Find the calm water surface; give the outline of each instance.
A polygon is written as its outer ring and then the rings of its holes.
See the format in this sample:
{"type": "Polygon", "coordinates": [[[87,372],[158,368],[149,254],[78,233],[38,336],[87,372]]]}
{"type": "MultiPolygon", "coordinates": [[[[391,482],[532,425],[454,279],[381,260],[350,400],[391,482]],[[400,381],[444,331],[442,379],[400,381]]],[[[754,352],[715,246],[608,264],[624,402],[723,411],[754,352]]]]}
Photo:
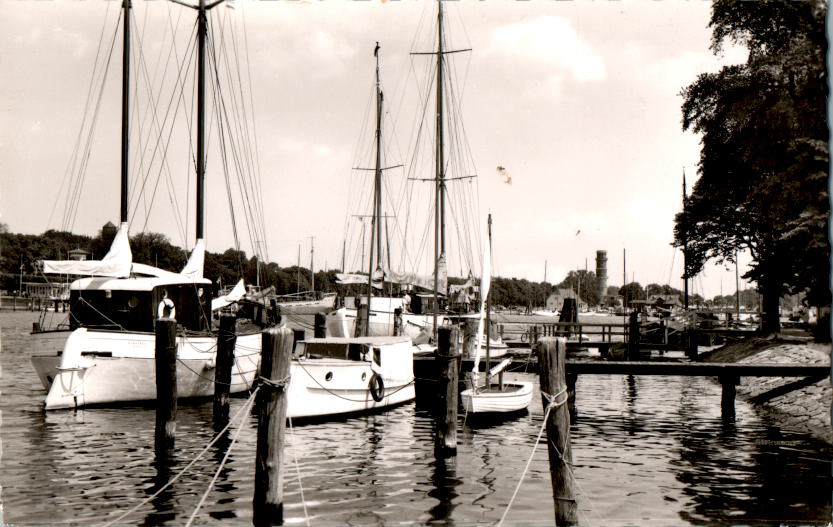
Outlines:
{"type": "MultiPolygon", "coordinates": [[[[671,377],[584,376],[577,383],[578,418],[572,429],[574,463],[581,494],[579,498],[582,525],[735,525],[826,524],[831,520],[831,449],[826,444],[767,424],[739,401],[736,423],[721,422],[719,385],[707,379],[671,377]]],[[[553,525],[552,498],[545,445],[532,449],[543,421],[540,400],[536,398],[531,413],[497,423],[461,423],[457,459],[437,461],[433,455],[432,421],[426,409],[413,403],[379,414],[331,422],[296,426],[288,436],[284,515],[287,525],[306,525],[305,506],[311,525],[495,525],[504,513],[530,454],[534,458],[504,525],[553,525]]],[[[179,405],[176,449],[167,457],[153,452],[154,410],[138,407],[43,413],[43,390],[28,360],[26,338],[35,314],[2,312],[0,316],[2,327],[2,404],[2,460],[0,464],[4,524],[19,525],[91,525],[104,523],[149,497],[196,456],[213,438],[211,403],[179,405]]],[[[256,418],[245,416],[237,442],[195,525],[251,526],[256,418]]],[[[231,440],[228,436],[213,447],[182,479],[118,524],[122,525],[185,525],[222,460],[231,440]]],[[[246,399],[232,399],[232,415],[244,406],[246,399]]]]}

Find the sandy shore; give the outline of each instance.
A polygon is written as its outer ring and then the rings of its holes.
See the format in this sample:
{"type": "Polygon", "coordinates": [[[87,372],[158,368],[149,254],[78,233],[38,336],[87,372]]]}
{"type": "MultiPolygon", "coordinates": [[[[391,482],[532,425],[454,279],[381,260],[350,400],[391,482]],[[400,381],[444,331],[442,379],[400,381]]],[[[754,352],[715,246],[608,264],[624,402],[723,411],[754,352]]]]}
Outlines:
{"type": "MultiPolygon", "coordinates": [[[[831,410],[833,402],[833,388],[830,377],[763,402],[754,401],[755,397],[778,387],[795,382],[798,379],[777,377],[769,378],[748,377],[741,379],[741,383],[737,388],[737,396],[751,403],[767,418],[784,429],[808,434],[833,444],[833,428],[831,428],[831,410]]],[[[727,345],[710,352],[703,357],[703,361],[712,362],[768,363],[803,364],[821,364],[830,365],[831,345],[809,342],[794,342],[784,341],[773,338],[754,338],[737,343],[727,345]]]]}

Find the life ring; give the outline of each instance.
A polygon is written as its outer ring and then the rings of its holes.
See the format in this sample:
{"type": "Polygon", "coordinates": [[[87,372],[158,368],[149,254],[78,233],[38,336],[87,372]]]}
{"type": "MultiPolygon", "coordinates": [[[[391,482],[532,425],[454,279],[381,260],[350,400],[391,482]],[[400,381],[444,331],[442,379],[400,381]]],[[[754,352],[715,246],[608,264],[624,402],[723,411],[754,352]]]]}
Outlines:
{"type": "Polygon", "coordinates": [[[384,399],[385,393],[385,389],[383,380],[381,376],[374,372],[369,382],[370,393],[374,401],[380,402],[384,399]]]}
{"type": "Polygon", "coordinates": [[[158,304],[157,315],[158,318],[168,318],[175,319],[175,305],[173,301],[169,298],[165,298],[158,304]]]}
{"type": "Polygon", "coordinates": [[[528,342],[530,340],[529,337],[529,332],[523,332],[521,335],[521,341],[524,343],[528,342]]]}

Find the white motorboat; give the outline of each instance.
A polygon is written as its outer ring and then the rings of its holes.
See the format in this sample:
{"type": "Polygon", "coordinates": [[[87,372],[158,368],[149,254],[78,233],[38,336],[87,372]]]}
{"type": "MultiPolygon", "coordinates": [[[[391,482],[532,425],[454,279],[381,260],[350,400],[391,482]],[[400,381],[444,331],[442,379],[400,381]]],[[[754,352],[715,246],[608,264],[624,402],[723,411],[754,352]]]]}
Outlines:
{"type": "Polygon", "coordinates": [[[291,363],[291,379],[288,395],[288,416],[292,418],[307,418],[331,416],[386,408],[413,400],[415,396],[413,368],[413,345],[408,337],[373,337],[343,338],[333,337],[310,339],[296,343],[295,357],[291,363]]]}

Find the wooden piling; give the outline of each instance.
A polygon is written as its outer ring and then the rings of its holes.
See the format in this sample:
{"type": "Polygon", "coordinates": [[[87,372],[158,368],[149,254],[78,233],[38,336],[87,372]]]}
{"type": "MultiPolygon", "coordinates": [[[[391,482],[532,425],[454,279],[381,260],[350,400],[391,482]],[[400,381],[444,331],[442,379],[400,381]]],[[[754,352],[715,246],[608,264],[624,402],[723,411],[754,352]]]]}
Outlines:
{"type": "Polygon", "coordinates": [[[393,336],[402,336],[402,326],[403,322],[402,315],[402,308],[394,308],[393,332],[393,336]]]}
{"type": "Polygon", "coordinates": [[[577,417],[576,398],[576,386],[578,378],[578,374],[573,373],[569,373],[566,375],[567,391],[567,402],[571,423],[575,422],[577,417]]]}
{"type": "Polygon", "coordinates": [[[290,367],[293,339],[292,331],[284,327],[270,329],[262,333],[261,372],[262,380],[257,397],[256,406],[259,412],[255,463],[255,480],[253,504],[253,526],[258,527],[283,525],[283,446],[287,407],[286,393],[289,383],[290,367]]]}
{"type": "Polygon", "coordinates": [[[177,357],[176,332],[177,322],[173,319],[161,318],[156,321],[155,332],[155,364],[156,386],[156,406],[155,445],[157,449],[165,449],[173,444],[176,430],[177,392],[177,379],[176,375],[177,357]]]}
{"type": "Polygon", "coordinates": [[[314,317],[314,338],[322,338],[326,337],[326,315],[323,313],[316,313],[314,317]]]}
{"type": "Polygon", "coordinates": [[[639,351],[640,331],[638,317],[638,312],[631,312],[629,319],[627,353],[628,360],[636,360],[638,357],[639,351]]]}
{"type": "Polygon", "coordinates": [[[462,355],[467,359],[473,359],[475,355],[476,339],[478,327],[478,320],[470,319],[464,321],[462,325],[463,340],[462,355]]]}
{"type": "Polygon", "coordinates": [[[359,337],[368,336],[368,329],[367,324],[369,320],[368,313],[370,307],[366,304],[361,304],[358,308],[355,322],[354,331],[354,336],[359,337]]]}
{"type": "Polygon", "coordinates": [[[236,341],[236,317],[232,315],[221,315],[217,343],[213,407],[214,423],[222,428],[227,422],[229,415],[229,397],[232,374],[232,370],[234,363],[234,352],[236,341]]]}
{"type": "Polygon", "coordinates": [[[720,382],[722,386],[721,407],[722,418],[726,420],[735,421],[735,409],[736,385],[739,384],[739,377],[735,375],[724,375],[719,377],[720,382]]]}
{"type": "Polygon", "coordinates": [[[435,414],[436,423],[435,452],[441,456],[447,456],[456,455],[457,447],[458,374],[459,344],[458,345],[459,331],[457,327],[439,327],[438,332],[438,346],[436,354],[437,370],[439,371],[437,404],[435,414]]]}
{"type": "Polygon", "coordinates": [[[542,339],[537,346],[540,372],[540,386],[542,394],[542,402],[545,410],[553,403],[563,403],[550,409],[546,425],[548,450],[555,512],[555,524],[561,526],[577,525],[578,514],[574,479],[571,473],[572,455],[569,430],[570,422],[569,412],[567,404],[566,357],[566,339],[562,337],[542,339]]]}

